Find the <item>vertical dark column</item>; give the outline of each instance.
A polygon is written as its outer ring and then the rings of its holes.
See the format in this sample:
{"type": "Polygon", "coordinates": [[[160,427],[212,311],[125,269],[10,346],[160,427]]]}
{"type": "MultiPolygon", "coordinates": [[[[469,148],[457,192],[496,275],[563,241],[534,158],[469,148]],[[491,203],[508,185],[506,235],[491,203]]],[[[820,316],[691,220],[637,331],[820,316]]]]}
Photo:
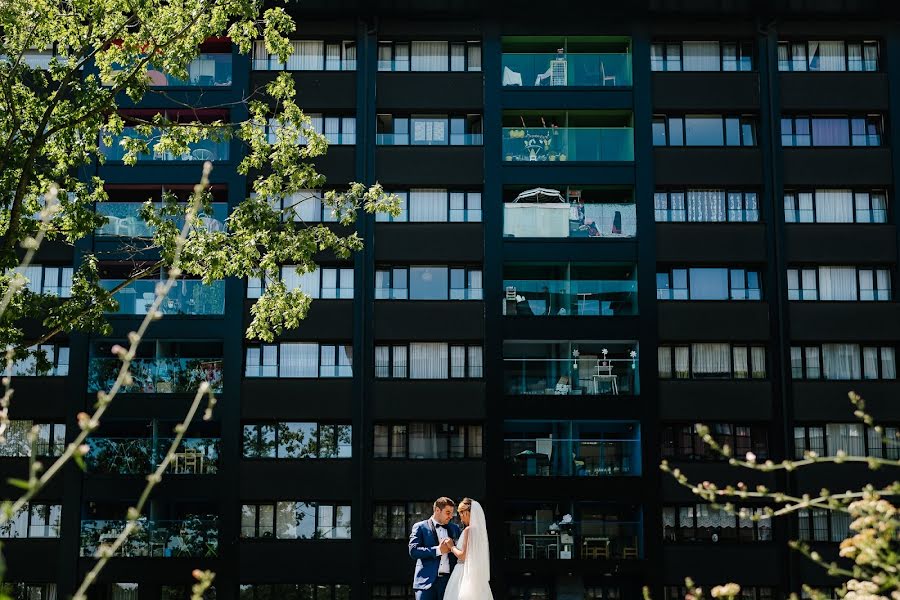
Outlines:
{"type": "MultiPolygon", "coordinates": [[[[898,193],[897,183],[900,179],[900,153],[893,151],[893,146],[897,145],[900,138],[900,27],[893,23],[886,31],[884,54],[882,58],[882,68],[887,71],[889,91],[889,112],[886,130],[886,145],[891,148],[891,160],[894,188],[890,194],[888,211],[889,221],[895,224],[895,231],[900,235],[900,227],[896,227],[900,213],[900,197],[898,193]]],[[[896,298],[900,289],[899,276],[894,276],[892,284],[892,298],[896,298]]],[[[894,259],[900,262],[900,255],[894,259]]],[[[897,275],[896,268],[893,274],[897,275]]]]}
{"type": "Polygon", "coordinates": [[[489,528],[493,562],[491,566],[492,582],[495,598],[506,595],[507,587],[502,569],[504,540],[503,503],[503,416],[505,405],[502,381],[503,377],[501,304],[502,298],[502,225],[503,214],[500,151],[502,114],[500,96],[500,80],[502,48],[498,21],[492,19],[484,23],[483,37],[484,109],[484,183],[483,196],[484,280],[485,328],[484,353],[486,418],[484,436],[484,454],[486,462],[486,496],[484,504],[489,528]]]}
{"type": "MultiPolygon", "coordinates": [[[[773,22],[763,20],[758,23],[758,67],[760,90],[759,142],[762,159],[761,219],[765,221],[768,260],[764,273],[764,296],[769,306],[770,338],[768,346],[770,377],[772,384],[772,424],[769,448],[771,456],[787,458],[792,444],[792,415],[789,324],[786,288],[786,265],[785,261],[786,233],[782,198],[783,194],[782,150],[780,144],[780,93],[777,60],[777,31],[773,22]]],[[[784,544],[779,544],[782,583],[787,587],[786,591],[797,589],[800,584],[796,580],[796,554],[787,550],[784,544]]],[[[791,533],[790,522],[784,519],[773,521],[773,539],[787,541],[791,533]]],[[[784,472],[776,475],[777,486],[782,490],[790,485],[791,477],[784,472]]]]}
{"type": "Polygon", "coordinates": [[[655,178],[654,173],[652,138],[652,83],[650,67],[650,36],[645,23],[637,23],[632,32],[632,58],[635,186],[634,195],[636,206],[638,246],[638,350],[638,375],[640,379],[641,435],[642,453],[643,549],[646,566],[644,584],[650,587],[654,597],[662,597],[661,582],[662,565],[661,496],[659,437],[659,417],[661,410],[658,394],[657,375],[658,316],[655,290],[656,260],[655,218],[653,196],[655,178]]]}
{"type": "MultiPolygon", "coordinates": [[[[354,471],[358,482],[357,492],[352,499],[353,565],[357,565],[352,571],[354,575],[351,581],[353,599],[362,600],[370,597],[373,573],[371,534],[372,528],[372,458],[371,454],[373,425],[372,412],[374,369],[373,357],[374,307],[374,216],[362,213],[357,222],[357,232],[364,242],[364,250],[356,254],[354,264],[353,380],[354,413],[352,417],[354,471]]],[[[360,19],[357,24],[357,64],[356,95],[357,117],[356,180],[368,185],[375,182],[374,158],[375,144],[375,78],[377,71],[377,32],[371,20],[360,19]]]]}

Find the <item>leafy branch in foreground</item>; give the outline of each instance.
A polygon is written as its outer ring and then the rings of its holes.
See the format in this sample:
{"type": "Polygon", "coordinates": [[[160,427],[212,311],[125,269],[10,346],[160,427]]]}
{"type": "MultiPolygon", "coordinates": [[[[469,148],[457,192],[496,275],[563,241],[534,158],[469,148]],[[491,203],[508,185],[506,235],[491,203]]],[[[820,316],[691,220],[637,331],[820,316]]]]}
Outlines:
{"type": "MultiPolygon", "coordinates": [[[[840,581],[838,595],[845,600],[900,600],[900,514],[889,498],[900,496],[900,482],[896,481],[879,488],[870,484],[861,489],[835,493],[823,488],[818,494],[790,494],[759,485],[752,488],[744,483],[721,486],[709,481],[691,482],[685,473],[663,461],[660,467],[681,485],[714,507],[741,518],[756,521],[778,517],[812,509],[840,512],[849,514],[849,536],[840,543],[839,556],[844,561],[827,560],[805,541],[790,541],[789,546],[822,568],[840,581]],[[761,514],[736,505],[747,500],[767,503],[761,514]]],[[[704,424],[696,424],[696,430],[706,445],[736,468],[760,473],[792,472],[818,464],[846,465],[863,464],[871,471],[900,467],[900,460],[880,457],[853,456],[840,449],[832,456],[821,456],[811,451],[805,452],[802,459],[757,462],[757,457],[750,451],[742,458],[735,457],[728,444],[720,444],[704,424]]],[[[849,398],[855,409],[854,416],[880,436],[885,447],[896,447],[900,439],[888,439],[885,431],[866,410],[864,400],[851,391],[849,398]]],[[[734,598],[740,594],[740,585],[733,583],[712,588],[711,595],[715,598],[734,598]]],[[[703,600],[705,591],[686,578],[688,600],[703,600]]],[[[815,600],[825,600],[830,596],[804,583],[803,591],[815,600]]],[[[645,587],[644,595],[649,599],[649,592],[645,587]]]]}

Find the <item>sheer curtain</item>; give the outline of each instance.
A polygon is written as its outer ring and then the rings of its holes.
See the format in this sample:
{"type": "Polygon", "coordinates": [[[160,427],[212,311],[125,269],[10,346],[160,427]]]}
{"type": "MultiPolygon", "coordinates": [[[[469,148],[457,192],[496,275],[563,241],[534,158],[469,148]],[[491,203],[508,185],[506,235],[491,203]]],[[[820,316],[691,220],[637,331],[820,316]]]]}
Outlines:
{"type": "Polygon", "coordinates": [[[686,379],[689,375],[689,349],[683,346],[675,348],[675,374],[676,378],[686,379]]]}
{"type": "Polygon", "coordinates": [[[692,363],[693,376],[701,378],[717,378],[728,377],[731,371],[730,358],[731,354],[729,344],[723,343],[702,343],[698,344],[692,344],[692,363]]]}
{"type": "Polygon", "coordinates": [[[287,70],[297,71],[308,70],[323,70],[324,48],[324,41],[292,41],[292,52],[288,59],[287,66],[287,70]]]}
{"type": "Polygon", "coordinates": [[[284,207],[291,207],[291,211],[294,216],[293,221],[318,222],[322,220],[322,200],[319,192],[315,190],[300,190],[285,198],[284,207]]]}
{"type": "Polygon", "coordinates": [[[448,379],[448,373],[449,352],[447,343],[411,343],[409,350],[410,354],[409,359],[410,368],[409,375],[411,379],[448,379]]]}
{"type": "Polygon", "coordinates": [[[110,586],[110,600],[138,600],[138,589],[139,587],[137,583],[111,583],[110,586]]]}
{"type": "MultiPolygon", "coordinates": [[[[819,64],[819,71],[842,71],[846,70],[846,63],[844,42],[840,41],[820,41],[816,42],[810,42],[810,48],[818,44],[819,64]]],[[[814,54],[811,49],[810,56],[814,54]]]]}
{"type": "Polygon", "coordinates": [[[815,213],[817,222],[846,223],[850,223],[854,220],[853,197],[851,190],[837,189],[819,189],[815,191],[815,213]]]}
{"type": "Polygon", "coordinates": [[[895,349],[891,347],[881,347],[881,375],[882,379],[896,379],[896,372],[895,349]]]}
{"type": "Polygon", "coordinates": [[[409,426],[409,457],[418,459],[433,458],[438,458],[437,425],[430,423],[411,423],[409,426]]]}
{"type": "Polygon", "coordinates": [[[720,71],[720,58],[719,43],[715,41],[687,41],[682,44],[684,58],[683,67],[684,71],[720,71]]]}
{"type": "Polygon", "coordinates": [[[356,117],[342,117],[341,145],[352,145],[356,144],[356,117]]]}
{"type": "Polygon", "coordinates": [[[444,41],[413,41],[412,46],[411,71],[448,71],[448,42],[444,41]]]}
{"type": "Polygon", "coordinates": [[[860,379],[860,371],[859,348],[858,344],[822,344],[823,353],[824,373],[826,379],[837,380],[860,379]]]}
{"type": "Polygon", "coordinates": [[[878,379],[878,368],[879,364],[878,349],[877,347],[863,347],[863,375],[865,379],[878,379]]]}
{"type": "Polygon", "coordinates": [[[282,377],[318,377],[318,364],[319,348],[317,343],[282,343],[280,346],[280,373],[282,377]]]}
{"type": "Polygon", "coordinates": [[[726,195],[724,190],[688,190],[687,196],[688,202],[688,221],[705,222],[718,222],[726,220],[725,205],[726,195]]]}
{"type": "Polygon", "coordinates": [[[447,190],[443,189],[411,189],[409,195],[409,220],[413,222],[443,222],[447,220],[447,190]]]}
{"type": "Polygon", "coordinates": [[[298,273],[296,266],[287,265],[282,267],[282,279],[288,291],[299,289],[314,298],[320,298],[320,280],[318,268],[309,273],[298,273]]]}
{"type": "Polygon", "coordinates": [[[851,456],[865,456],[864,433],[863,424],[843,423],[831,424],[826,424],[826,430],[827,452],[829,456],[834,456],[838,451],[842,451],[851,456]]]}
{"type": "Polygon", "coordinates": [[[814,146],[850,146],[849,127],[849,121],[845,118],[826,118],[818,117],[812,119],[812,138],[814,146]]]}
{"type": "Polygon", "coordinates": [[[858,299],[857,280],[857,272],[855,267],[819,267],[819,300],[854,301],[858,299]]]}
{"type": "Polygon", "coordinates": [[[671,378],[672,374],[671,355],[672,349],[668,347],[658,347],[658,376],[661,378],[671,378]]]}

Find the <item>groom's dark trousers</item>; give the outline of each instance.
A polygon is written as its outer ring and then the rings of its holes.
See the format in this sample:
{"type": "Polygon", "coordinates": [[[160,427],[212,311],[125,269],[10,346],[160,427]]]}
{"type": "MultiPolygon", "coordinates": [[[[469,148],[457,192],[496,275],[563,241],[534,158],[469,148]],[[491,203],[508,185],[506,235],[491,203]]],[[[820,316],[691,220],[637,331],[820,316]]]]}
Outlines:
{"type": "Polygon", "coordinates": [[[439,575],[430,589],[424,590],[415,590],[415,596],[416,600],[443,600],[446,587],[450,577],[439,575]]]}

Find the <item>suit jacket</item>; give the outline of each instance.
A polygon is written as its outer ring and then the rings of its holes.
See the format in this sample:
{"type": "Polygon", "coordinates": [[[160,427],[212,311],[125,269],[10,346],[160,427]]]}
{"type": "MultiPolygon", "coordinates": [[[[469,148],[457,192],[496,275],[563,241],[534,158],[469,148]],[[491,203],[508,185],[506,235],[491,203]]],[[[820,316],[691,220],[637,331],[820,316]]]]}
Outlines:
{"type": "MultiPolygon", "coordinates": [[[[437,555],[437,549],[440,543],[438,535],[432,520],[428,519],[417,523],[413,526],[409,540],[409,551],[410,557],[416,560],[416,564],[413,583],[413,589],[418,590],[430,589],[438,577],[441,555],[437,555]]],[[[447,523],[448,535],[456,541],[461,534],[460,528],[455,523],[447,523]]],[[[457,562],[455,556],[450,552],[449,557],[451,572],[457,562]]]]}

